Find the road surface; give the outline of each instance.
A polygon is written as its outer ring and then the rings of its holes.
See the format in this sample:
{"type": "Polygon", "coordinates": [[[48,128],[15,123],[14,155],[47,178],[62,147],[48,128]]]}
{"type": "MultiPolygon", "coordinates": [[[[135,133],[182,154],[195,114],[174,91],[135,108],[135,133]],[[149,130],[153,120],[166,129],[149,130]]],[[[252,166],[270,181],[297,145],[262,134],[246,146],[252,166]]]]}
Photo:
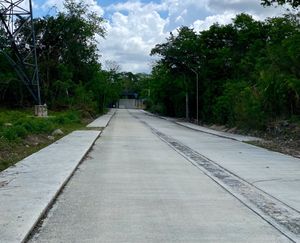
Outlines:
{"type": "Polygon", "coordinates": [[[110,123],[60,195],[46,217],[28,242],[184,242],[286,242],[297,241],[299,195],[292,195],[292,191],[299,192],[298,182],[292,180],[298,175],[299,161],[292,158],[279,155],[239,142],[195,131],[136,110],[118,110],[110,123]],[[279,184],[279,180],[269,180],[275,176],[285,176],[285,182],[279,184]],[[288,170],[280,164],[280,160],[287,163],[288,170]],[[283,190],[290,186],[285,195],[283,190]],[[272,187],[277,183],[277,190],[272,187]]]}

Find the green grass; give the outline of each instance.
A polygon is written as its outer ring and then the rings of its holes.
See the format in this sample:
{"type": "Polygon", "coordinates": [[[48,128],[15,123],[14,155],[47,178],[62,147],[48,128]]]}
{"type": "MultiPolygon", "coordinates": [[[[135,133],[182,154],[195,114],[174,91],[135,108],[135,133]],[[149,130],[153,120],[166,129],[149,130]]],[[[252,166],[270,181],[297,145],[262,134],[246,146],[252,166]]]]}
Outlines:
{"type": "Polygon", "coordinates": [[[0,111],[0,138],[4,138],[8,141],[17,141],[18,139],[22,139],[31,134],[51,133],[55,129],[63,127],[63,128],[75,125],[81,124],[81,120],[80,113],[75,111],[57,112],[53,114],[46,118],[41,118],[32,116],[29,111],[0,111]]]}
{"type": "Polygon", "coordinates": [[[29,110],[14,110],[0,109],[0,171],[5,169],[31,154],[50,144],[61,137],[60,135],[50,139],[48,136],[56,129],[61,129],[65,135],[75,130],[82,129],[86,126],[86,121],[81,117],[81,113],[77,111],[51,112],[49,113],[49,117],[45,118],[33,117],[33,111],[29,110]]]}

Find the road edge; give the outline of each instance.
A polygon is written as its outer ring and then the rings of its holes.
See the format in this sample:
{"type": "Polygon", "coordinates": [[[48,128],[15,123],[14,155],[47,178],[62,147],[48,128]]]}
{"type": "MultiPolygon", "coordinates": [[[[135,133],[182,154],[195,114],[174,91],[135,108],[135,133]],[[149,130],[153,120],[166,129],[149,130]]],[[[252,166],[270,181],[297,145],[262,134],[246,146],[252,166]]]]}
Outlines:
{"type": "MultiPolygon", "coordinates": [[[[176,119],[172,119],[152,113],[148,111],[142,110],[144,113],[150,116],[154,116],[161,119],[166,120],[173,123],[191,130],[199,132],[208,134],[219,137],[232,140],[246,143],[252,141],[259,141],[263,139],[254,137],[250,136],[247,136],[239,134],[233,134],[226,132],[221,132],[225,134],[218,134],[217,134],[213,132],[205,131],[200,128],[199,129],[189,126],[185,125],[180,122],[175,120],[176,119]],[[249,138],[249,139],[240,139],[234,138],[235,135],[247,137],[249,137],[249,138]],[[228,137],[226,134],[226,133],[228,133],[228,137]],[[253,138],[254,139],[250,139],[251,138],[253,138]]],[[[191,125],[195,125],[198,126],[195,124],[191,123],[191,125]]],[[[216,130],[215,130],[215,132],[220,132],[216,130]]],[[[211,128],[206,128],[209,129],[211,128]]],[[[213,130],[212,128],[211,130],[213,130]]]]}
{"type": "MultiPolygon", "coordinates": [[[[22,239],[21,243],[25,243],[30,239],[33,234],[35,229],[38,225],[41,220],[45,217],[54,204],[56,200],[65,187],[71,179],[80,165],[84,160],[87,155],[92,149],[95,143],[100,137],[102,133],[100,130],[98,135],[89,146],[86,151],[81,157],[74,168],[70,173],[65,179],[61,185],[53,196],[49,201],[46,206],[35,221],[33,225],[32,225],[30,229],[26,234],[24,238],[22,239]]],[[[77,130],[80,131],[82,130],[77,130]]]]}

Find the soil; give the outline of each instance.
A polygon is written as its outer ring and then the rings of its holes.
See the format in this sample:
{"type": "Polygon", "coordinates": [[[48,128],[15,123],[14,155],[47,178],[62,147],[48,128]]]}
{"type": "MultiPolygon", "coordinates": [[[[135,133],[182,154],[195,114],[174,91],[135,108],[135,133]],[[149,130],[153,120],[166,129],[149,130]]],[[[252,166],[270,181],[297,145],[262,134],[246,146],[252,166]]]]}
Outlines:
{"type": "Polygon", "coordinates": [[[224,126],[220,126],[216,125],[208,126],[207,127],[215,130],[228,132],[233,133],[246,135],[258,137],[263,139],[261,141],[257,141],[249,142],[251,144],[265,148],[274,151],[293,156],[300,159],[300,123],[292,123],[288,121],[284,120],[275,122],[269,124],[265,131],[258,131],[254,130],[246,131],[235,127],[233,128],[228,128],[224,126]]]}
{"type": "Polygon", "coordinates": [[[40,135],[30,135],[23,140],[16,142],[12,142],[12,143],[5,141],[0,141],[0,171],[5,169],[10,166],[15,164],[17,161],[21,160],[26,157],[33,153],[34,153],[48,145],[52,143],[57,139],[60,137],[55,138],[55,140],[48,138],[48,136],[43,134],[38,134],[40,135]]]}
{"type": "Polygon", "coordinates": [[[275,151],[290,155],[300,159],[300,125],[297,123],[290,123],[286,121],[280,121],[282,122],[277,122],[269,125],[265,132],[261,132],[260,137],[264,139],[259,142],[255,142],[252,144],[259,146],[275,151]]]}
{"type": "MultiPolygon", "coordinates": [[[[246,130],[240,129],[236,127],[227,127],[224,125],[215,125],[217,124],[210,125],[201,123],[201,127],[202,126],[219,131],[227,132],[237,134],[252,136],[257,137],[263,139],[261,141],[257,141],[247,142],[253,145],[261,147],[274,151],[293,156],[293,157],[300,158],[300,121],[295,122],[291,122],[286,120],[280,120],[270,123],[264,131],[260,130],[246,130]]],[[[182,121],[187,121],[183,118],[175,120],[182,121]]],[[[197,123],[194,119],[192,122],[197,123]]]]}

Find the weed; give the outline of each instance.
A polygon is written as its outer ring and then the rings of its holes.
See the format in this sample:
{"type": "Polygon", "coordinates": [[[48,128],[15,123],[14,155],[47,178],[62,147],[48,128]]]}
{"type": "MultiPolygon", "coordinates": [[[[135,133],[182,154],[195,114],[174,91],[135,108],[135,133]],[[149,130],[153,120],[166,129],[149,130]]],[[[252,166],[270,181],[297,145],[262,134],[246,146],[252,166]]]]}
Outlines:
{"type": "MultiPolygon", "coordinates": [[[[47,138],[55,129],[60,128],[66,134],[80,128],[84,125],[81,119],[81,112],[75,111],[51,112],[49,117],[45,118],[32,117],[32,110],[18,111],[2,110],[0,112],[0,171],[6,169],[6,168],[34,152],[35,152],[54,141],[47,138]],[[27,144],[28,137],[35,137],[39,142],[35,144],[27,144]]],[[[58,139],[61,137],[57,137],[54,139],[58,139]]]]}

